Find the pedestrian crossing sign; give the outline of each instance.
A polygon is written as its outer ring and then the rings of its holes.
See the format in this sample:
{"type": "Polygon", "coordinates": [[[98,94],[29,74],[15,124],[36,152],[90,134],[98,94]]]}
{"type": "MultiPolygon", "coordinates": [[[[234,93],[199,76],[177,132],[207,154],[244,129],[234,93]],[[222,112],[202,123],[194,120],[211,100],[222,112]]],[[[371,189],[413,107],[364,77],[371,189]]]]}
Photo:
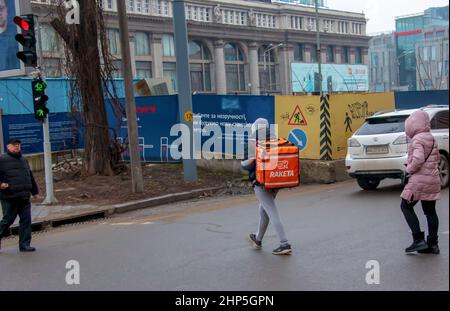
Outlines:
{"type": "Polygon", "coordinates": [[[294,126],[307,126],[307,121],[301,110],[299,106],[297,105],[290,119],[288,124],[294,126]]]}

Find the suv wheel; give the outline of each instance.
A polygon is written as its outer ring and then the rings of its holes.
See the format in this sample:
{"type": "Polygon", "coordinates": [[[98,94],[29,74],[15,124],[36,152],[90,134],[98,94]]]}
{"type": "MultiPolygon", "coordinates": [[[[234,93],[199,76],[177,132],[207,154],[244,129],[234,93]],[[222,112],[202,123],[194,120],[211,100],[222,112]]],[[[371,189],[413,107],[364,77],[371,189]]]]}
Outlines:
{"type": "Polygon", "coordinates": [[[448,186],[449,184],[449,162],[447,158],[444,154],[440,154],[440,162],[439,167],[441,182],[441,187],[444,188],[448,186]]]}
{"type": "Polygon", "coordinates": [[[357,178],[357,182],[360,187],[365,190],[374,190],[379,186],[380,182],[380,180],[379,179],[361,178],[357,178]]]}

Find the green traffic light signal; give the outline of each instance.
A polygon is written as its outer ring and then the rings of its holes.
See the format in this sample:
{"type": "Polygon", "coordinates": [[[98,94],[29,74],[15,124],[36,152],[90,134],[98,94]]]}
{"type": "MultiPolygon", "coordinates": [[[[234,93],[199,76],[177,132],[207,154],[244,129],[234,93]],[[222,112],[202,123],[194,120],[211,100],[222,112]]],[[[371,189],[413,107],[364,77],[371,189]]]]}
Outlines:
{"type": "Polygon", "coordinates": [[[45,82],[44,81],[40,81],[35,84],[34,88],[36,92],[43,92],[46,88],[47,86],[45,82]]]}

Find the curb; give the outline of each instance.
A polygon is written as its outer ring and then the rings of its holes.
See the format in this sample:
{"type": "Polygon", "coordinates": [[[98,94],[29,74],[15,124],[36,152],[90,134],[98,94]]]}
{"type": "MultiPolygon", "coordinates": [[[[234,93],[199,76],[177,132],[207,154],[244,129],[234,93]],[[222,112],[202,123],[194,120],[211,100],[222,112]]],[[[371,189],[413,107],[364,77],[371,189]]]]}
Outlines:
{"type": "MultiPolygon", "coordinates": [[[[41,231],[50,228],[55,228],[64,225],[82,222],[95,219],[105,218],[115,214],[120,214],[141,209],[164,205],[170,203],[184,201],[196,198],[203,195],[212,195],[226,188],[225,186],[200,189],[191,191],[165,195],[163,196],[125,203],[102,207],[92,210],[71,215],[44,218],[38,219],[32,222],[32,232],[41,231]]],[[[18,235],[18,227],[16,224],[9,229],[11,235],[18,235]]]]}

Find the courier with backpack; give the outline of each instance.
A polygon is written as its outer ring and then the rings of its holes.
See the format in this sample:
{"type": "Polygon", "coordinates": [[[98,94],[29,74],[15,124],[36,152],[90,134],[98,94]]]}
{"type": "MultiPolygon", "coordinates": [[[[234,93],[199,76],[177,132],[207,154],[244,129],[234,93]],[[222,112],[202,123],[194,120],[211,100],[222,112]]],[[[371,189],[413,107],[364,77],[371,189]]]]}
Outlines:
{"type": "Polygon", "coordinates": [[[299,148],[285,139],[272,139],[257,144],[256,149],[256,181],[266,189],[275,189],[296,187],[300,185],[300,181],[299,148]]]}

